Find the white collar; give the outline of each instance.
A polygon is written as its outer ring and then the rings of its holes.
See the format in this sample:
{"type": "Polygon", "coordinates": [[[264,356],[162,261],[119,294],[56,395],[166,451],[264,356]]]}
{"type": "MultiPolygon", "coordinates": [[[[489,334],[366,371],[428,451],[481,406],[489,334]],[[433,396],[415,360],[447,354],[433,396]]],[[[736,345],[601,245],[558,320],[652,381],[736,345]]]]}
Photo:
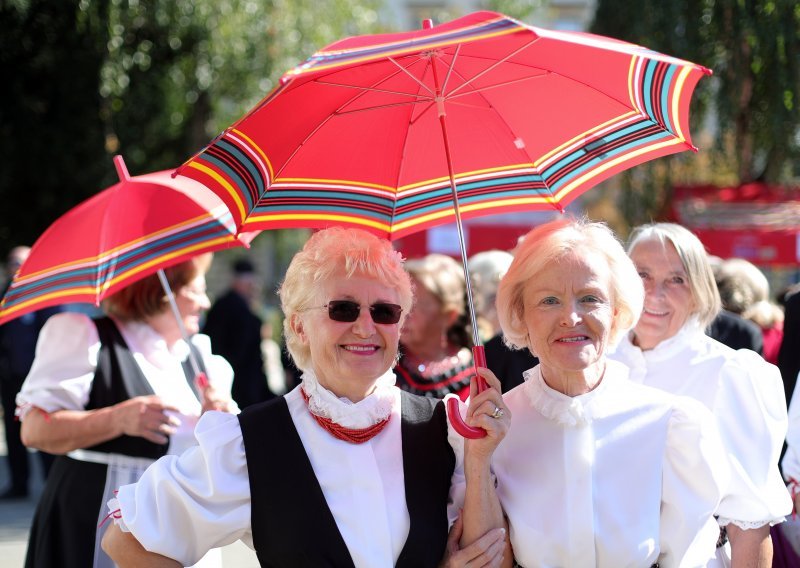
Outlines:
{"type": "Polygon", "coordinates": [[[614,361],[606,360],[606,369],[600,383],[590,392],[573,397],[568,396],[549,387],[542,377],[540,364],[522,373],[525,379],[524,389],[534,409],[548,419],[567,426],[585,426],[591,423],[597,412],[598,405],[603,406],[598,401],[620,373],[624,374],[628,371],[623,365],[614,361]]]}
{"type": "Polygon", "coordinates": [[[631,355],[635,353],[639,354],[645,361],[654,362],[662,361],[670,358],[694,342],[698,334],[704,335],[704,330],[696,317],[692,316],[685,323],[678,331],[675,335],[662,341],[652,349],[644,350],[633,344],[633,330],[628,334],[620,344],[618,348],[621,352],[626,352],[631,355]]]}
{"type": "Polygon", "coordinates": [[[374,391],[356,404],[344,397],[338,397],[331,391],[321,385],[312,369],[305,371],[302,376],[302,388],[308,397],[308,408],[311,413],[318,416],[331,419],[335,423],[348,428],[367,428],[387,418],[392,412],[396,399],[395,374],[390,368],[376,380],[374,391]]]}

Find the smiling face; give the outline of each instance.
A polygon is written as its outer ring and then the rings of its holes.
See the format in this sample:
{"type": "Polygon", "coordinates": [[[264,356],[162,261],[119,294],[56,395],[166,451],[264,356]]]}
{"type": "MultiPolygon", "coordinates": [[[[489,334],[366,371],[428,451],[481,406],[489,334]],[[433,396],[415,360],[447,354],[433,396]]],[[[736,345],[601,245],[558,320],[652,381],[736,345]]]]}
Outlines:
{"type": "Polygon", "coordinates": [[[558,384],[590,383],[601,376],[605,365],[605,352],[614,322],[614,312],[611,294],[611,271],[605,258],[601,255],[583,248],[578,248],[544,267],[526,286],[524,294],[524,318],[530,339],[531,350],[539,357],[543,376],[551,387],[559,389],[558,384]]]}
{"type": "Polygon", "coordinates": [[[207,295],[206,288],[206,281],[204,275],[199,275],[183,287],[180,288],[175,296],[176,304],[181,315],[184,327],[189,335],[198,334],[200,327],[200,317],[201,313],[210,308],[210,301],[207,295]]]}
{"type": "Polygon", "coordinates": [[[379,302],[401,304],[397,289],[383,284],[374,278],[363,276],[346,277],[341,276],[329,279],[320,288],[312,308],[294,315],[291,324],[301,341],[310,348],[312,366],[320,384],[337,395],[346,397],[353,402],[361,400],[373,390],[376,379],[392,367],[396,359],[401,322],[394,324],[376,324],[372,320],[368,306],[379,302]],[[333,300],[350,300],[359,304],[361,308],[358,318],[352,323],[334,321],[329,318],[327,309],[321,307],[333,300]]]}
{"type": "Polygon", "coordinates": [[[630,255],[643,281],[645,289],[645,299],[643,312],[634,331],[634,343],[644,350],[653,349],[661,342],[674,336],[683,326],[694,311],[694,301],[687,274],[682,262],[675,248],[670,242],[662,243],[658,240],[646,240],[637,244],[630,255]]]}

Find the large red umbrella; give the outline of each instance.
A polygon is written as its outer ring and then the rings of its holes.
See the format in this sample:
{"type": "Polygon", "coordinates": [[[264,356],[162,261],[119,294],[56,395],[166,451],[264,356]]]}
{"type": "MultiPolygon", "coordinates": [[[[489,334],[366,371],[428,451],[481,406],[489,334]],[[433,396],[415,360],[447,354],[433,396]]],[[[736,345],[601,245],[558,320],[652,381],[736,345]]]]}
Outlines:
{"type": "MultiPolygon", "coordinates": [[[[283,76],[278,87],[252,110],[177,171],[212,188],[230,208],[239,228],[325,227],[336,224],[361,227],[391,239],[455,219],[461,235],[461,218],[531,209],[561,210],[582,192],[619,171],[660,156],[694,148],[689,138],[689,103],[694,87],[708,69],[624,42],[585,33],[550,31],[526,25],[497,13],[479,12],[436,27],[411,32],[348,38],[328,46],[283,76]]],[[[470,293],[462,235],[462,257],[470,293]]]]}
{"type": "Polygon", "coordinates": [[[0,305],[0,324],[19,316],[49,306],[78,302],[99,305],[103,298],[142,278],[199,254],[248,243],[254,234],[244,234],[238,239],[230,212],[217,196],[199,183],[187,178],[173,178],[168,170],[130,178],[121,157],[117,156],[115,161],[121,180],[75,207],[53,222],[33,245],[28,258],[16,274],[0,305]]]}

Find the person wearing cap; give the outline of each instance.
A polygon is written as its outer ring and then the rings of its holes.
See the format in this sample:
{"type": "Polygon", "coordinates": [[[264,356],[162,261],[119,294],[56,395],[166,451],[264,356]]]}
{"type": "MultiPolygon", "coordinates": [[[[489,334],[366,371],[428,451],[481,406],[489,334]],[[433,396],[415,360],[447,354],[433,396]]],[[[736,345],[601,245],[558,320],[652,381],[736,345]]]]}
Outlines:
{"type": "Polygon", "coordinates": [[[230,287],[223,295],[216,300],[208,312],[202,332],[210,337],[215,353],[225,358],[231,365],[234,371],[232,397],[240,408],[271,399],[275,395],[270,391],[264,369],[264,363],[261,348],[261,335],[262,321],[250,306],[257,298],[260,288],[257,274],[253,265],[249,260],[243,258],[235,261],[232,266],[233,277],[230,287]]]}

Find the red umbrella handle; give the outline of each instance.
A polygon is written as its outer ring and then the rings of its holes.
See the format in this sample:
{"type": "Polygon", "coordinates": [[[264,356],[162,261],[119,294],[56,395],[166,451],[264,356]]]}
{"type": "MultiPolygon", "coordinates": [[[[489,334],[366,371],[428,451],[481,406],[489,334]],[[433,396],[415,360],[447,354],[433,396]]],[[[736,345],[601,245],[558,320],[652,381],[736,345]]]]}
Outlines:
{"type": "MultiPolygon", "coordinates": [[[[455,431],[465,438],[474,439],[482,438],[486,436],[486,431],[481,428],[470,427],[463,419],[460,412],[459,401],[455,398],[450,398],[447,402],[447,408],[450,421],[455,431]]],[[[486,361],[484,347],[481,345],[477,345],[472,348],[475,367],[486,367],[486,361]]],[[[484,391],[488,386],[483,378],[476,372],[477,386],[478,392],[484,391]]]]}

